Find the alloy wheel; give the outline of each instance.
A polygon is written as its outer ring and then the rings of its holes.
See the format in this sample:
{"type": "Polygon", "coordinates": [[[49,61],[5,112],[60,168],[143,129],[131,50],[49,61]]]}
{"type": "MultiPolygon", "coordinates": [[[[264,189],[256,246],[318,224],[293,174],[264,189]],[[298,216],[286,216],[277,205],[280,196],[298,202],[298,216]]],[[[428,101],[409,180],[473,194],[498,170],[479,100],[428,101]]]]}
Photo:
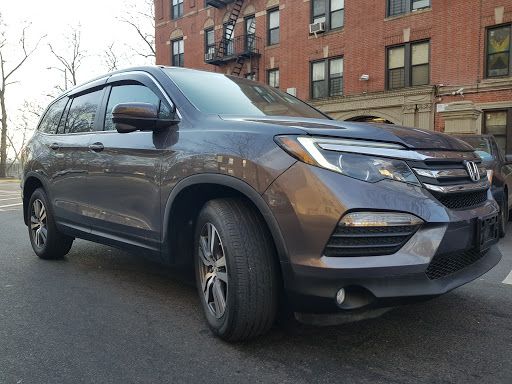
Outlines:
{"type": "Polygon", "coordinates": [[[43,248],[47,241],[47,216],[46,209],[43,203],[40,199],[34,200],[31,208],[30,219],[30,225],[32,236],[34,242],[38,248],[43,248]]]}
{"type": "Polygon", "coordinates": [[[211,314],[217,318],[221,318],[225,313],[227,304],[228,284],[228,275],[225,252],[218,232],[216,228],[213,224],[208,222],[202,228],[199,240],[199,259],[198,264],[201,287],[205,302],[211,314]]]}

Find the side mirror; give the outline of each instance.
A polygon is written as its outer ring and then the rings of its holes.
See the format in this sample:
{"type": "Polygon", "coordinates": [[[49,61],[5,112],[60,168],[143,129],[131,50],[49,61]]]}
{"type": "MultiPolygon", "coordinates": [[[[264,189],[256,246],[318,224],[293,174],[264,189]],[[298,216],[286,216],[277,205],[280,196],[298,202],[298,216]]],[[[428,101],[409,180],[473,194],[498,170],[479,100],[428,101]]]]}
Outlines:
{"type": "Polygon", "coordinates": [[[112,111],[112,117],[116,130],[120,133],[126,133],[133,132],[138,130],[143,131],[153,131],[157,129],[167,128],[178,123],[179,119],[175,118],[171,119],[162,119],[158,118],[158,106],[151,104],[134,102],[132,103],[122,103],[115,106],[112,111]]]}

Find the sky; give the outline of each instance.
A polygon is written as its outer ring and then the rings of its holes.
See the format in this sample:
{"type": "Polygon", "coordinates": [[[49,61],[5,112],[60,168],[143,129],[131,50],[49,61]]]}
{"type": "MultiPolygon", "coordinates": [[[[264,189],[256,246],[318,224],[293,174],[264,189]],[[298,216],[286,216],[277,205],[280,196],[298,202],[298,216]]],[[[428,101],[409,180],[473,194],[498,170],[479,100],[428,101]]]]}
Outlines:
{"type": "MultiPolygon", "coordinates": [[[[23,25],[29,24],[27,31],[27,46],[32,47],[43,36],[38,49],[23,67],[14,76],[15,83],[7,88],[7,100],[8,116],[11,121],[11,129],[19,120],[20,114],[19,110],[25,100],[45,106],[53,99],[50,95],[56,96],[60,92],[55,89],[56,85],[64,86],[64,73],[51,67],[63,68],[50,52],[48,45],[50,42],[55,50],[66,55],[67,38],[73,26],[80,26],[82,46],[87,56],[78,72],[79,83],[107,72],[107,66],[103,57],[105,49],[112,43],[116,52],[120,59],[120,68],[143,64],[154,64],[149,60],[136,55],[130,47],[141,47],[142,44],[132,27],[118,20],[130,11],[130,6],[134,6],[136,10],[147,11],[147,6],[144,0],[84,0],[80,1],[60,0],[0,0],[0,13],[7,28],[8,46],[5,55],[7,69],[20,58],[19,40],[23,25]]],[[[20,141],[20,135],[15,138],[20,141]]],[[[151,31],[151,25],[147,26],[151,31]]]]}

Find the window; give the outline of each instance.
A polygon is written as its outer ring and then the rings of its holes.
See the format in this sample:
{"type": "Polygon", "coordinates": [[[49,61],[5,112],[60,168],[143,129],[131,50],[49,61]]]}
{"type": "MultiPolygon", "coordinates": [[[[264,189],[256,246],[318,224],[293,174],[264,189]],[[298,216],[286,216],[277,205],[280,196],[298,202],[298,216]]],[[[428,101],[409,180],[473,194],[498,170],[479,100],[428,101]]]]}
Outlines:
{"type": "Polygon", "coordinates": [[[214,29],[213,28],[205,30],[205,53],[207,58],[212,60],[215,54],[215,36],[214,29]]]}
{"type": "Polygon", "coordinates": [[[159,108],[159,118],[171,118],[172,114],[171,110],[165,103],[161,102],[159,97],[150,89],[143,85],[134,84],[130,85],[125,85],[112,87],[107,105],[107,107],[104,125],[104,130],[115,130],[112,120],[112,111],[115,106],[120,103],[139,102],[155,105],[159,108]]]}
{"type": "Polygon", "coordinates": [[[99,90],[79,96],[72,99],[66,122],[65,133],[79,133],[90,132],[94,130],[94,124],[97,111],[103,90],[99,90]]]}
{"type": "Polygon", "coordinates": [[[312,68],[311,95],[313,99],[328,97],[339,96],[343,95],[343,67],[344,63],[343,58],[335,58],[312,63],[312,68]]]}
{"type": "Polygon", "coordinates": [[[268,71],[268,85],[275,88],[279,88],[279,69],[273,69],[268,71]]]}
{"type": "Polygon", "coordinates": [[[280,13],[279,9],[273,9],[268,12],[268,45],[278,44],[280,40],[280,13]]]}
{"type": "Polygon", "coordinates": [[[193,105],[204,114],[225,115],[264,116],[290,116],[325,119],[328,117],[307,104],[275,88],[256,82],[239,77],[226,76],[225,74],[198,71],[192,75],[186,71],[174,68],[164,68],[163,70],[193,105]]]}
{"type": "Polygon", "coordinates": [[[231,24],[226,23],[225,25],[224,23],[224,52],[226,56],[229,56],[234,54],[234,26],[231,24]]]}
{"type": "Polygon", "coordinates": [[[312,23],[325,22],[326,24],[326,29],[334,29],[343,27],[344,23],[344,0],[312,0],[312,23]]]}
{"type": "Polygon", "coordinates": [[[184,42],[183,38],[178,40],[174,40],[172,43],[172,64],[173,66],[182,67],[184,66],[184,42]]]}
{"type": "Polygon", "coordinates": [[[412,86],[426,85],[429,84],[429,74],[430,42],[421,42],[419,43],[410,43],[400,46],[388,48],[387,53],[387,77],[388,89],[394,89],[412,86]]]}
{"type": "Polygon", "coordinates": [[[183,15],[184,10],[183,5],[183,0],[172,0],[172,12],[171,17],[172,19],[176,19],[182,17],[183,15]]]}
{"type": "Polygon", "coordinates": [[[411,12],[430,7],[431,0],[388,0],[387,16],[394,16],[403,14],[411,12]]]}
{"type": "Polygon", "coordinates": [[[256,20],[255,15],[253,15],[245,18],[245,47],[246,51],[251,52],[254,50],[255,46],[255,37],[256,20]]]}
{"type": "Polygon", "coordinates": [[[487,49],[486,72],[486,77],[490,78],[493,77],[510,76],[511,70],[510,71],[511,62],[510,64],[511,32],[511,26],[509,25],[488,29],[487,34],[487,49]]]}
{"type": "Polygon", "coordinates": [[[245,78],[249,80],[256,80],[256,74],[255,72],[245,73],[245,78]]]}
{"type": "Polygon", "coordinates": [[[52,104],[44,116],[38,128],[40,132],[51,134],[55,134],[59,125],[61,118],[63,112],[69,98],[65,97],[52,104]]]}
{"type": "MultiPolygon", "coordinates": [[[[512,147],[509,145],[507,145],[507,134],[511,131],[508,127],[510,122],[508,117],[510,112],[507,110],[499,110],[497,111],[485,111],[484,114],[483,129],[483,133],[487,134],[491,134],[495,137],[498,147],[502,154],[506,154],[512,152],[512,147]]],[[[512,140],[512,134],[511,137],[512,140]]]]}

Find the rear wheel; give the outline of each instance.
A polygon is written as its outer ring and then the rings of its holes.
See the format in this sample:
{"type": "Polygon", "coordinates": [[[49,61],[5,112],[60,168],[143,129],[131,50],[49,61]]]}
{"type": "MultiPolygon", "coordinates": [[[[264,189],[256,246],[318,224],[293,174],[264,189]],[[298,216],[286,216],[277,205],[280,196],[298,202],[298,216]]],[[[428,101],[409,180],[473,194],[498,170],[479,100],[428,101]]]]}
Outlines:
{"type": "Polygon", "coordinates": [[[46,194],[40,187],[34,191],[30,199],[27,212],[28,218],[28,228],[30,241],[33,249],[37,256],[43,259],[58,259],[64,257],[69,251],[72,245],[74,239],[59,232],[55,224],[52,212],[50,208],[46,194]]]}
{"type": "Polygon", "coordinates": [[[265,333],[273,324],[276,313],[278,297],[277,277],[273,243],[263,221],[249,204],[239,199],[219,199],[208,202],[199,214],[195,237],[195,264],[197,285],[199,294],[208,324],[214,333],[225,340],[234,341],[249,339],[265,333]]]}

